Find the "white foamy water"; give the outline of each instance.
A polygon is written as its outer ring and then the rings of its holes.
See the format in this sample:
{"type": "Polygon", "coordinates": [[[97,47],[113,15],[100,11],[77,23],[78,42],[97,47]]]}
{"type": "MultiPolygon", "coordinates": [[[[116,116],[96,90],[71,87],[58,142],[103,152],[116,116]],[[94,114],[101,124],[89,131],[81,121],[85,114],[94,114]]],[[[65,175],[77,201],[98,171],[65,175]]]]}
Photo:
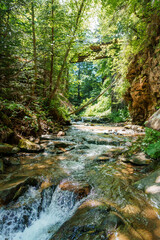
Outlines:
{"type": "Polygon", "coordinates": [[[11,240],[48,240],[55,232],[67,219],[71,217],[77,208],[80,204],[80,201],[77,201],[73,192],[65,191],[60,190],[58,186],[53,194],[50,205],[47,207],[47,199],[50,197],[47,193],[44,200],[43,198],[43,202],[39,199],[36,200],[34,204],[33,202],[30,207],[20,207],[19,209],[7,210],[3,209],[0,213],[0,221],[3,221],[3,226],[1,229],[0,240],[6,240],[4,239],[11,240]],[[25,221],[28,221],[29,226],[25,227],[25,221]],[[41,209],[41,213],[39,214],[40,209],[41,209]],[[29,219],[30,215],[32,219],[29,219]],[[27,220],[24,220],[26,216],[27,220]],[[3,220],[6,218],[6,221],[3,220]]]}
{"type": "MultiPolygon", "coordinates": [[[[60,226],[70,218],[84,199],[80,201],[76,200],[75,194],[73,192],[65,191],[60,190],[58,186],[55,190],[55,187],[46,189],[41,193],[37,189],[30,187],[28,191],[23,195],[25,196],[20,197],[16,204],[12,204],[8,206],[8,209],[4,208],[0,209],[0,240],[49,240],[54,233],[60,228],[60,226]]],[[[80,176],[83,180],[84,176],[85,169],[87,169],[88,163],[92,163],[95,158],[102,154],[107,152],[111,148],[115,148],[116,143],[112,145],[112,141],[108,140],[108,145],[106,138],[101,137],[97,136],[93,133],[89,132],[83,132],[73,127],[68,133],[62,140],[67,142],[73,141],[76,147],[71,151],[67,152],[64,159],[58,162],[58,165],[69,174],[71,178],[75,176],[80,176]]],[[[49,154],[52,156],[52,153],[49,153],[47,151],[42,155],[49,158],[49,154]]],[[[54,143],[51,141],[49,141],[48,146],[50,149],[54,143]]],[[[116,140],[115,143],[119,142],[116,138],[116,140]]]]}

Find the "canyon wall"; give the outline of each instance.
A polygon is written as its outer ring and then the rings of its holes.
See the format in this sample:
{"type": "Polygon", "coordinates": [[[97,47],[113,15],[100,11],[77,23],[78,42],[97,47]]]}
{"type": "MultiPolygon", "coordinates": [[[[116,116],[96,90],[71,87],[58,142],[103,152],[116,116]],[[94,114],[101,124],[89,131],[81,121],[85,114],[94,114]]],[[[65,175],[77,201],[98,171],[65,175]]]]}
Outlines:
{"type": "Polygon", "coordinates": [[[130,86],[127,91],[125,95],[125,99],[129,105],[129,109],[130,113],[133,123],[138,124],[143,124],[156,110],[160,105],[160,34],[158,34],[146,48],[135,56],[129,67],[128,71],[127,78],[130,84],[130,86]]]}

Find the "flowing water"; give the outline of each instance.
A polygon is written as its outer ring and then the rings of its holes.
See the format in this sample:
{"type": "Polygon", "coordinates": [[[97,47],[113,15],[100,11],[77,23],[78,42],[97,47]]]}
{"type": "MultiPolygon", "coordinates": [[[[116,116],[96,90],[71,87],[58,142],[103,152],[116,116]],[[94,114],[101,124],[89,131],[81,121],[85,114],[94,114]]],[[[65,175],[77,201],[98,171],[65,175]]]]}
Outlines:
{"type": "MultiPolygon", "coordinates": [[[[146,195],[134,187],[134,183],[145,176],[144,166],[136,166],[129,163],[123,163],[118,156],[130,146],[130,142],[135,140],[135,136],[106,134],[107,127],[103,126],[96,126],[74,125],[68,130],[67,135],[59,138],[47,138],[41,142],[47,147],[44,153],[33,156],[26,156],[21,159],[21,165],[10,172],[9,177],[3,180],[3,184],[7,184],[16,178],[28,176],[37,178],[41,183],[37,186],[30,186],[26,192],[15,201],[0,209],[0,240],[43,240],[58,239],[62,240],[73,239],[86,239],[137,240],[141,239],[148,240],[156,240],[160,239],[160,224],[159,217],[155,209],[151,205],[146,195]],[[89,185],[91,189],[90,193],[82,198],[78,198],[76,192],[69,189],[62,190],[59,184],[64,181],[75,182],[89,185]],[[112,221],[114,215],[117,219],[112,221]],[[82,205],[86,210],[82,211],[82,205]]],[[[120,131],[122,129],[116,128],[120,131]]]]}

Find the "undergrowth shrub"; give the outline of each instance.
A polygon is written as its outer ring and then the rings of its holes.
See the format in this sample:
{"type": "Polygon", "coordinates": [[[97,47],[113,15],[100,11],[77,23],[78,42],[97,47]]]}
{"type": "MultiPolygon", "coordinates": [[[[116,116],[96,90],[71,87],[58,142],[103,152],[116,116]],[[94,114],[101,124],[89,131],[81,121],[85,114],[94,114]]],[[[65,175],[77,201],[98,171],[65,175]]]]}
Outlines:
{"type": "Polygon", "coordinates": [[[160,158],[160,132],[157,131],[149,128],[146,128],[145,130],[146,134],[142,144],[143,146],[143,148],[146,154],[155,159],[156,159],[160,158]]]}

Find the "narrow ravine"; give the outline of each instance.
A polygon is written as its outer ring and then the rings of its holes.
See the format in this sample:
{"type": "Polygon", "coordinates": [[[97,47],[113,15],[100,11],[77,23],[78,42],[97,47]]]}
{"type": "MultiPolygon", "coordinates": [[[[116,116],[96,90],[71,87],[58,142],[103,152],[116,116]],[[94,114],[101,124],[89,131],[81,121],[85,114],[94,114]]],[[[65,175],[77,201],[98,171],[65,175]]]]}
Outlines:
{"type": "MultiPolygon", "coordinates": [[[[35,155],[22,156],[20,159],[21,163],[16,169],[10,169],[9,177],[4,179],[0,183],[0,188],[7,194],[9,190],[24,179],[36,179],[36,183],[31,185],[28,181],[27,184],[28,188],[18,197],[0,209],[0,240],[59,240],[84,239],[88,240],[92,239],[127,240],[156,240],[160,239],[160,222],[157,210],[153,205],[146,194],[136,188],[135,183],[146,176],[149,170],[148,165],[153,161],[147,160],[141,164],[132,164],[131,159],[124,159],[123,153],[130,148],[132,142],[136,140],[137,136],[145,134],[142,129],[137,130],[129,129],[119,126],[114,126],[110,127],[106,126],[80,123],[76,123],[70,127],[65,136],[58,137],[50,135],[41,136],[41,143],[45,148],[45,152],[35,155]]],[[[25,187],[22,184],[18,191],[20,191],[25,187]]]]}

